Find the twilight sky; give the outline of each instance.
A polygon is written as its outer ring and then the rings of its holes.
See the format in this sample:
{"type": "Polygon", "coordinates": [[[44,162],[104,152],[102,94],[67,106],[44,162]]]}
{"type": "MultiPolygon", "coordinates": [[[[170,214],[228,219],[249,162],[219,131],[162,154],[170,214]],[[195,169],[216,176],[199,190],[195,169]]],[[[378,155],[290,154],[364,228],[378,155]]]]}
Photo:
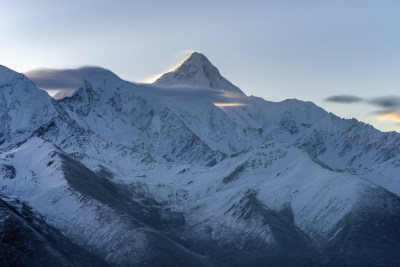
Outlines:
{"type": "Polygon", "coordinates": [[[38,68],[72,68],[90,65],[103,67],[111,70],[124,79],[139,82],[150,81],[155,75],[168,71],[183,60],[194,51],[202,52],[220,71],[222,75],[239,87],[247,94],[259,96],[272,101],[294,98],[311,101],[342,117],[349,118],[353,117],[371,124],[381,130],[400,130],[400,1],[382,0],[280,1],[172,1],[84,0],[54,1],[2,0],[0,4],[0,63],[21,73],[38,68]]]}

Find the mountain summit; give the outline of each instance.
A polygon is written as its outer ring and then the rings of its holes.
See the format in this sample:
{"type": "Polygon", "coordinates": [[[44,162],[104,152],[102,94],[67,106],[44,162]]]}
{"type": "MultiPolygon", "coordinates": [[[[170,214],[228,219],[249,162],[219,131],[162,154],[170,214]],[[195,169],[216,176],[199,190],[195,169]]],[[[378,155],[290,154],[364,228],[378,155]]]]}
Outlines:
{"type": "Polygon", "coordinates": [[[154,84],[161,85],[169,86],[178,85],[188,85],[195,86],[206,87],[228,91],[236,93],[244,94],[241,90],[226,79],[222,77],[218,70],[207,58],[207,57],[200,53],[194,52],[180,65],[170,72],[166,73],[154,82],[154,84]]]}

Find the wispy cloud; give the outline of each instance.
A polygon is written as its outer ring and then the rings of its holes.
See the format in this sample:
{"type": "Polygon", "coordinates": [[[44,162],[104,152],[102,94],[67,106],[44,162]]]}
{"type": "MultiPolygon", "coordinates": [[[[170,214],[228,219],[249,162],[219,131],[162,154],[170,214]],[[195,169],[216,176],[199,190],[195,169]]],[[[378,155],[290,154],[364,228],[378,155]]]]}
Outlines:
{"type": "Polygon", "coordinates": [[[244,106],[247,104],[241,103],[237,103],[234,102],[230,103],[214,103],[215,106],[220,107],[235,107],[240,106],[244,106]]]}
{"type": "Polygon", "coordinates": [[[351,104],[360,102],[374,106],[379,109],[371,113],[371,114],[375,116],[380,120],[385,121],[391,121],[400,124],[400,96],[393,95],[391,96],[384,96],[365,99],[361,97],[352,95],[335,95],[327,98],[326,97],[326,101],[336,103],[347,104],[351,104]]]}
{"type": "Polygon", "coordinates": [[[216,103],[220,106],[224,105],[227,106],[234,106],[245,105],[249,101],[248,97],[241,94],[214,89],[183,85],[166,87],[167,86],[149,85],[142,85],[141,87],[137,87],[136,90],[139,93],[156,95],[163,98],[167,101],[176,100],[183,101],[181,100],[186,100],[202,98],[207,98],[216,103]]]}
{"type": "Polygon", "coordinates": [[[341,103],[346,104],[360,102],[364,100],[360,97],[352,95],[333,95],[335,96],[331,96],[325,99],[327,100],[325,101],[337,103],[341,103]]]}
{"type": "Polygon", "coordinates": [[[147,83],[149,84],[154,82],[164,74],[165,73],[158,73],[160,74],[156,74],[145,78],[139,81],[141,83],[147,83]]]}
{"type": "Polygon", "coordinates": [[[72,89],[80,85],[83,78],[92,72],[97,72],[104,69],[98,67],[94,67],[84,67],[76,69],[38,69],[26,72],[25,75],[30,79],[36,83],[38,87],[44,90],[53,90],[72,89]]]}
{"type": "Polygon", "coordinates": [[[400,110],[396,109],[398,110],[392,110],[378,111],[373,113],[381,120],[388,121],[392,121],[397,123],[400,124],[400,110]]]}
{"type": "Polygon", "coordinates": [[[398,96],[384,96],[386,97],[381,97],[373,98],[368,101],[369,103],[378,107],[386,109],[399,108],[400,110],[400,97],[398,96]]]}
{"type": "MultiPolygon", "coordinates": [[[[138,94],[150,95],[150,97],[160,97],[166,101],[172,101],[177,100],[182,101],[206,97],[219,106],[232,106],[245,105],[249,99],[241,94],[239,94],[215,89],[181,85],[168,87],[149,84],[143,84],[139,86],[135,86],[135,89],[138,94]]],[[[109,72],[108,70],[97,67],[84,67],[77,69],[41,69],[35,70],[25,73],[26,76],[36,83],[39,88],[53,94],[53,97],[57,99],[63,98],[71,95],[81,86],[84,79],[93,74],[97,74],[105,71],[109,72]]]]}
{"type": "Polygon", "coordinates": [[[30,79],[36,84],[38,88],[48,91],[51,93],[57,92],[54,97],[58,98],[70,95],[81,86],[83,79],[92,73],[108,71],[102,68],[93,66],[88,66],[75,69],[38,69],[26,72],[25,75],[30,79]]]}
{"type": "Polygon", "coordinates": [[[400,97],[398,96],[386,96],[382,97],[378,97],[368,100],[368,103],[377,107],[381,109],[373,113],[374,114],[376,115],[379,120],[396,122],[394,123],[400,124],[400,97]]]}

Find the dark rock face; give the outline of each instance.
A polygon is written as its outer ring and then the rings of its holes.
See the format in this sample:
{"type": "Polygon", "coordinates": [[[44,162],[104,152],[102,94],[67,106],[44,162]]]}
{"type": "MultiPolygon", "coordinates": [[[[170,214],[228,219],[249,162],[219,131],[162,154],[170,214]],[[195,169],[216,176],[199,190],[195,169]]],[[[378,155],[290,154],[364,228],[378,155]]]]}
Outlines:
{"type": "Polygon", "coordinates": [[[341,266],[400,266],[400,219],[398,215],[400,211],[400,198],[384,189],[377,188],[366,192],[365,199],[361,200],[348,215],[343,218],[331,232],[325,241],[316,243],[297,227],[293,224],[293,215],[289,206],[280,212],[272,210],[260,203],[255,193],[250,191],[238,202],[230,208],[237,220],[245,222],[257,217],[262,219],[264,226],[270,229],[275,240],[273,244],[266,242],[260,238],[251,238],[244,236],[234,236],[227,239],[214,239],[206,232],[201,232],[187,241],[191,248],[228,266],[324,266],[328,267],[341,266]]]}
{"type": "Polygon", "coordinates": [[[163,210],[162,206],[154,200],[142,198],[132,199],[133,192],[126,188],[118,185],[110,181],[102,174],[96,174],[79,162],[66,155],[60,155],[63,159],[63,169],[69,184],[78,192],[87,198],[96,200],[110,207],[125,217],[130,223],[131,227],[138,230],[146,237],[146,241],[150,244],[147,251],[148,256],[143,259],[139,262],[134,258],[121,259],[121,264],[125,265],[154,266],[208,266],[212,265],[212,260],[197,253],[184,246],[184,242],[175,237],[171,236],[171,231],[174,231],[184,224],[184,219],[182,214],[172,213],[167,210],[163,210]]]}
{"type": "Polygon", "coordinates": [[[0,196],[0,265],[3,266],[106,266],[106,264],[95,256],[77,246],[64,236],[57,230],[47,224],[25,204],[0,196]]]}
{"type": "Polygon", "coordinates": [[[332,232],[331,237],[321,248],[323,252],[323,259],[321,263],[324,266],[400,266],[400,198],[397,196],[381,188],[377,188],[368,191],[365,195],[347,216],[345,216],[332,232]]]}
{"type": "MultiPolygon", "coordinates": [[[[316,264],[313,258],[315,253],[310,239],[299,228],[294,225],[293,219],[293,215],[289,207],[279,212],[271,209],[263,205],[257,198],[255,192],[249,191],[241,200],[231,207],[233,213],[237,220],[246,222],[256,217],[260,218],[264,226],[269,228],[275,241],[272,245],[256,239],[252,239],[246,240],[246,245],[235,253],[229,256],[225,255],[224,261],[231,266],[241,266],[245,265],[258,266],[308,266],[316,264]]],[[[227,253],[229,247],[225,247],[218,253],[227,253]]],[[[235,250],[235,244],[230,244],[231,249],[235,250]]]]}
{"type": "Polygon", "coordinates": [[[16,177],[16,170],[14,166],[10,165],[8,165],[4,164],[3,166],[2,164],[1,170],[4,176],[4,178],[12,179],[16,177]]]}

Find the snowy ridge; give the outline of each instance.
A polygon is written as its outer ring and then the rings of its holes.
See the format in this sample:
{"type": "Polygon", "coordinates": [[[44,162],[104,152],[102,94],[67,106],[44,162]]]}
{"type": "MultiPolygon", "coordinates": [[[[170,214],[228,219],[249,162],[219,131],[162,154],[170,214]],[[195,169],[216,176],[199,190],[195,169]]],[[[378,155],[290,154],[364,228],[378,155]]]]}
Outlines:
{"type": "Polygon", "coordinates": [[[27,139],[34,131],[51,120],[56,114],[52,99],[48,97],[47,93],[36,88],[34,84],[22,74],[17,73],[3,66],[0,66],[0,147],[0,151],[8,149],[14,145],[27,139]]]}

